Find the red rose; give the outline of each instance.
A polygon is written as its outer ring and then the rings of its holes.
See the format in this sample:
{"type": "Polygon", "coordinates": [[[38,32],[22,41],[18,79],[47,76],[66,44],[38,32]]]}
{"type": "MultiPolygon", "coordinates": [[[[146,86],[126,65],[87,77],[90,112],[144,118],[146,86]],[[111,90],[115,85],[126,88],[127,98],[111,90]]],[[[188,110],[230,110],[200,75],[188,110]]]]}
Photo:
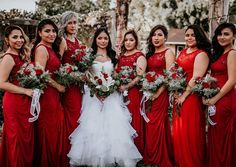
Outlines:
{"type": "Polygon", "coordinates": [[[28,76],[29,74],[30,76],[30,71],[26,69],[25,70],[24,68],[23,73],[28,76]]]}
{"type": "Polygon", "coordinates": [[[94,80],[97,80],[98,78],[98,76],[96,76],[95,75],[94,80]]]}
{"type": "Polygon", "coordinates": [[[98,79],[97,82],[99,85],[102,85],[102,80],[100,79],[98,79]]]}
{"type": "Polygon", "coordinates": [[[175,72],[171,74],[172,79],[176,79],[177,77],[177,72],[176,74],[175,72]]]}
{"type": "Polygon", "coordinates": [[[80,48],[81,49],[83,50],[87,48],[86,47],[85,45],[81,45],[80,48]]]}
{"type": "Polygon", "coordinates": [[[36,72],[36,76],[39,76],[43,74],[43,70],[39,69],[36,69],[35,72],[36,72]]]}
{"type": "Polygon", "coordinates": [[[118,73],[122,70],[119,68],[117,68],[115,69],[116,73],[118,73]]]}
{"type": "Polygon", "coordinates": [[[151,74],[147,74],[146,77],[146,78],[148,81],[149,82],[154,82],[155,80],[155,74],[153,77],[151,74]]]}
{"type": "Polygon", "coordinates": [[[108,75],[109,74],[104,73],[102,73],[105,80],[106,79],[107,81],[108,75]]]}
{"type": "Polygon", "coordinates": [[[134,79],[136,77],[133,72],[130,76],[130,79],[134,79]]]}
{"type": "Polygon", "coordinates": [[[203,82],[203,88],[210,88],[211,85],[209,84],[211,83],[203,82]]]}
{"type": "Polygon", "coordinates": [[[122,73],[121,78],[125,78],[127,77],[123,74],[122,73]]]}
{"type": "Polygon", "coordinates": [[[69,66],[66,70],[67,73],[71,73],[73,70],[71,69],[73,68],[69,66]]]}
{"type": "Polygon", "coordinates": [[[81,61],[82,57],[85,56],[85,52],[80,52],[76,57],[77,61],[81,61]]]}

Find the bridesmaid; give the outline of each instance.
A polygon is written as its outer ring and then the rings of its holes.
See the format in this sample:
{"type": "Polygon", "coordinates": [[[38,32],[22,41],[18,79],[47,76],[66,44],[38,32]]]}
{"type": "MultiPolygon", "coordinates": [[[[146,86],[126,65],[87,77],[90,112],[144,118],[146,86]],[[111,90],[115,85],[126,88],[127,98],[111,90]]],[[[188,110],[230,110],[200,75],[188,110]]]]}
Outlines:
{"type": "MultiPolygon", "coordinates": [[[[159,88],[155,94],[151,98],[152,102],[150,110],[147,112],[147,116],[151,121],[145,124],[145,140],[144,163],[152,165],[157,165],[161,167],[173,167],[173,154],[171,138],[171,132],[170,125],[168,117],[168,109],[169,101],[167,89],[166,90],[164,86],[159,88]]],[[[148,45],[148,51],[146,55],[148,64],[148,71],[153,71],[158,74],[163,75],[163,71],[170,68],[170,66],[174,63],[175,59],[175,55],[170,49],[166,47],[165,42],[167,40],[168,32],[165,26],[160,25],[156,25],[151,31],[147,39],[148,45]]]]}
{"type": "MultiPolygon", "coordinates": [[[[63,165],[68,167],[69,163],[69,159],[66,156],[70,149],[69,136],[74,130],[78,125],[78,121],[80,114],[82,98],[80,87],[79,85],[70,85],[72,86],[68,87],[62,97],[62,104],[64,108],[65,129],[64,135],[65,139],[65,145],[63,146],[65,155],[62,157],[66,159],[65,161],[67,165],[63,165]]],[[[59,34],[64,37],[63,38],[61,45],[61,54],[63,55],[62,59],[62,63],[66,63],[73,64],[73,60],[71,57],[73,53],[74,55],[76,48],[77,50],[80,46],[79,40],[76,38],[78,22],[78,18],[76,13],[71,11],[66,11],[68,12],[63,13],[61,19],[61,26],[59,30],[59,34]]]]}
{"type": "MultiPolygon", "coordinates": [[[[133,68],[137,73],[137,75],[141,75],[145,72],[146,68],[146,59],[143,54],[144,53],[140,52],[137,48],[138,44],[138,37],[135,31],[134,30],[130,30],[124,34],[124,38],[123,43],[121,49],[121,55],[118,61],[117,69],[118,68],[119,69],[123,66],[129,66],[133,68]]],[[[143,131],[143,119],[141,115],[140,114],[140,104],[142,95],[137,85],[138,80],[139,82],[139,78],[138,76],[132,80],[129,84],[123,85],[120,86],[120,91],[123,92],[128,89],[128,98],[130,102],[129,101],[128,108],[129,110],[132,115],[132,120],[131,124],[132,126],[136,131],[138,135],[138,137],[134,139],[134,142],[138,149],[141,154],[143,153],[144,146],[143,131]]]]}
{"type": "Polygon", "coordinates": [[[27,120],[31,117],[30,113],[31,97],[33,94],[33,90],[20,87],[17,80],[16,76],[17,72],[24,63],[30,61],[30,50],[28,46],[28,38],[20,27],[14,25],[10,25],[5,30],[5,41],[8,47],[8,48],[4,55],[0,64],[0,89],[5,91],[3,98],[3,106],[4,124],[3,128],[2,141],[0,149],[0,167],[31,167],[33,160],[34,130],[33,123],[31,123],[27,120]]]}
{"type": "Polygon", "coordinates": [[[34,45],[32,49],[32,53],[34,61],[42,66],[51,73],[51,78],[48,85],[40,99],[41,109],[40,115],[36,125],[36,137],[35,162],[34,166],[49,167],[57,167],[61,165],[62,148],[63,126],[64,117],[63,114],[63,109],[60,102],[60,92],[65,92],[65,88],[61,85],[54,81],[54,77],[53,73],[60,68],[59,49],[59,45],[60,41],[57,35],[58,31],[57,27],[54,22],[48,19],[46,19],[41,21],[38,25],[37,30],[36,40],[34,45]]]}
{"type": "Polygon", "coordinates": [[[216,28],[212,41],[213,49],[213,53],[211,66],[211,70],[212,74],[217,80],[220,88],[220,92],[209,100],[203,100],[204,104],[211,106],[212,105],[216,105],[216,114],[210,118],[217,124],[215,125],[209,125],[209,133],[208,137],[209,149],[209,167],[235,167],[236,163],[234,162],[236,149],[235,148],[234,137],[236,137],[236,108],[232,106],[236,103],[232,100],[236,98],[236,91],[234,87],[236,83],[236,52],[233,46],[234,41],[236,37],[236,29],[234,24],[228,23],[223,23],[216,28]]]}
{"type": "Polygon", "coordinates": [[[195,78],[204,76],[208,68],[210,51],[211,45],[203,30],[197,25],[190,25],[185,32],[185,39],[187,47],[181,51],[176,61],[183,69],[186,73],[187,82],[188,82],[186,90],[183,94],[176,98],[176,104],[174,108],[179,104],[180,111],[180,115],[176,113],[176,110],[174,110],[173,115],[173,126],[172,133],[173,131],[174,151],[176,165],[182,167],[202,167],[206,166],[206,144],[205,119],[205,115],[202,102],[200,98],[197,94],[191,94],[191,89],[195,83],[195,78]]]}

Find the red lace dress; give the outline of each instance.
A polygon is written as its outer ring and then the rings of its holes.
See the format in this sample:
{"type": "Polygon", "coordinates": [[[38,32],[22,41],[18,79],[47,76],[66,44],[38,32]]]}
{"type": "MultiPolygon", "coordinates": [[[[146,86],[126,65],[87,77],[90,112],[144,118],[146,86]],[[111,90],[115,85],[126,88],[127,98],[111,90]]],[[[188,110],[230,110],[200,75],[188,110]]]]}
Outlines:
{"type": "MultiPolygon", "coordinates": [[[[150,110],[147,113],[147,117],[149,118],[150,122],[146,123],[145,126],[145,141],[144,158],[144,162],[147,164],[157,165],[161,167],[172,167],[173,165],[173,152],[172,147],[171,134],[170,123],[168,117],[168,111],[169,101],[167,89],[162,92],[158,98],[153,101],[152,101],[150,110]]],[[[158,74],[163,75],[163,70],[166,69],[165,54],[168,49],[165,50],[157,53],[156,53],[149,58],[148,61],[148,71],[154,71],[158,74]]]]}
{"type": "MultiPolygon", "coordinates": [[[[28,120],[31,116],[30,112],[31,98],[25,95],[12,93],[6,91],[3,97],[3,111],[4,121],[2,137],[2,141],[0,151],[0,167],[32,167],[34,146],[34,124],[29,122],[28,120]]],[[[16,78],[16,74],[24,62],[20,59],[19,55],[10,54],[14,60],[15,64],[11,72],[9,82],[15,85],[18,85],[18,82],[16,78]]]]}
{"type": "MultiPolygon", "coordinates": [[[[67,159],[67,163],[69,163],[69,158],[68,160],[67,155],[70,149],[70,145],[68,137],[70,136],[70,135],[78,125],[78,121],[80,114],[82,98],[82,96],[79,85],[71,85],[70,87],[66,88],[66,92],[63,94],[62,99],[62,104],[64,108],[65,112],[64,111],[65,127],[65,133],[64,131],[65,142],[64,147],[65,151],[62,151],[66,154],[63,157],[67,159]]],[[[62,63],[64,64],[66,63],[73,64],[73,59],[71,58],[72,54],[74,54],[75,51],[80,45],[77,39],[73,42],[67,39],[66,40],[67,46],[67,50],[63,56],[62,63]]]]}
{"type": "MultiPolygon", "coordinates": [[[[35,154],[34,167],[57,167],[61,166],[63,134],[64,111],[60,102],[60,95],[57,89],[48,85],[46,89],[44,89],[44,93],[41,95],[40,100],[41,111],[38,119],[36,123],[36,135],[35,142],[36,140],[35,150],[35,154]]],[[[61,63],[55,52],[50,47],[44,46],[47,50],[49,57],[46,65],[45,70],[49,70],[53,79],[54,79],[54,72],[59,69],[61,63]]],[[[42,45],[37,45],[40,46],[42,45]]]]}
{"type": "MultiPolygon", "coordinates": [[[[174,152],[175,160],[177,166],[184,167],[204,167],[206,164],[206,143],[205,120],[205,114],[202,102],[201,97],[195,94],[190,94],[185,100],[180,109],[180,116],[176,113],[175,108],[177,106],[174,106],[173,119],[173,126],[172,133],[173,131],[174,152]]],[[[201,50],[197,50],[191,53],[186,53],[187,49],[183,49],[180,53],[176,62],[183,68],[186,73],[187,79],[187,83],[192,78],[193,72],[194,61],[196,56],[203,51],[201,50]]]]}
{"type": "MultiPolygon", "coordinates": [[[[213,116],[211,116],[212,121],[216,123],[216,125],[209,125],[209,133],[208,137],[209,149],[209,167],[235,167],[236,165],[234,161],[236,154],[233,154],[236,152],[235,148],[234,137],[236,137],[236,109],[234,106],[236,101],[232,101],[236,99],[236,91],[234,88],[224,96],[215,104],[216,108],[216,114],[213,116]]],[[[216,78],[218,83],[218,87],[222,88],[228,79],[227,64],[227,58],[229,51],[228,53],[223,54],[220,58],[211,65],[212,76],[216,78]]]]}
{"type": "MultiPolygon", "coordinates": [[[[134,142],[138,149],[141,154],[143,154],[144,145],[143,134],[143,119],[141,115],[140,114],[140,105],[142,94],[140,91],[138,86],[134,86],[128,90],[128,98],[130,101],[129,105],[128,103],[128,108],[130,112],[132,115],[132,122],[131,124],[132,126],[136,131],[138,135],[139,136],[134,139],[134,142]]],[[[139,52],[137,52],[132,55],[126,56],[121,56],[119,60],[118,61],[118,68],[120,68],[122,66],[129,66],[134,68],[134,70],[136,70],[136,66],[135,65],[137,60],[140,56],[144,56],[143,53],[139,52]]]]}

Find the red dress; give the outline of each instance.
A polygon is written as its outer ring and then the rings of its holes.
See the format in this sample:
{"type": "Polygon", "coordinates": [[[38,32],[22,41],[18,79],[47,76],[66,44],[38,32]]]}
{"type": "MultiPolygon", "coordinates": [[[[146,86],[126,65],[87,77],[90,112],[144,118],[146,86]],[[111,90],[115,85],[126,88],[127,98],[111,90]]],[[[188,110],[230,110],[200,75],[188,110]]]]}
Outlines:
{"type": "MultiPolygon", "coordinates": [[[[30,112],[31,98],[25,95],[12,93],[6,91],[3,97],[3,107],[4,123],[3,128],[2,141],[0,151],[0,167],[32,167],[34,146],[34,124],[29,122],[28,120],[31,116],[30,112]]],[[[11,72],[9,82],[15,85],[18,85],[18,82],[16,78],[16,74],[24,62],[20,59],[19,55],[10,54],[14,60],[15,64],[11,72]]]]}
{"type": "MultiPolygon", "coordinates": [[[[70,142],[68,138],[70,135],[78,125],[78,121],[80,114],[82,98],[82,96],[79,85],[71,85],[70,87],[66,88],[66,92],[63,94],[62,99],[62,104],[64,108],[65,112],[64,111],[65,126],[65,130],[64,135],[65,139],[64,148],[64,155],[63,157],[67,159],[67,164],[69,164],[69,160],[67,157],[67,155],[70,149],[70,142]]],[[[66,40],[67,46],[67,50],[63,56],[62,63],[66,63],[73,64],[73,59],[71,58],[72,54],[74,54],[75,51],[80,45],[77,39],[73,42],[67,39],[66,40]]]]}
{"type": "MultiPolygon", "coordinates": [[[[128,98],[130,101],[129,105],[128,103],[128,108],[130,112],[132,115],[132,120],[131,124],[132,126],[136,131],[138,135],[139,136],[134,139],[134,142],[138,149],[141,154],[143,154],[144,145],[143,132],[143,119],[140,113],[140,104],[142,95],[140,91],[138,86],[134,86],[128,90],[128,98]]],[[[119,60],[118,61],[118,68],[120,68],[122,66],[129,66],[134,68],[134,70],[136,70],[136,66],[135,65],[137,61],[137,60],[140,56],[144,56],[143,53],[139,52],[137,52],[132,55],[126,56],[121,56],[119,60]]]]}
{"type": "MultiPolygon", "coordinates": [[[[144,162],[147,164],[157,165],[161,167],[173,167],[173,150],[171,138],[171,134],[170,123],[168,117],[168,111],[169,101],[167,89],[162,92],[158,98],[152,101],[150,110],[147,112],[147,116],[149,119],[151,121],[145,124],[145,141],[144,158],[144,162]]],[[[163,70],[166,69],[165,54],[168,49],[164,50],[164,51],[153,54],[148,60],[148,71],[154,71],[158,74],[163,75],[163,70]]]]}
{"type": "MultiPolygon", "coordinates": [[[[182,167],[202,167],[206,166],[206,143],[205,120],[205,114],[202,102],[201,97],[195,94],[190,94],[185,100],[180,109],[180,116],[176,113],[175,108],[177,106],[174,106],[173,119],[173,126],[172,133],[173,131],[174,153],[175,157],[176,165],[182,167]]],[[[176,61],[183,69],[186,73],[187,79],[187,83],[192,78],[193,72],[194,61],[196,56],[203,51],[201,50],[197,50],[191,53],[186,53],[187,49],[183,49],[180,53],[176,61]]]]}
{"type": "MultiPolygon", "coordinates": [[[[58,167],[63,165],[61,165],[63,134],[63,123],[64,119],[63,110],[62,106],[60,102],[60,95],[57,89],[48,85],[44,92],[40,98],[41,111],[38,119],[36,123],[36,135],[35,142],[36,140],[34,167],[58,167]]],[[[45,46],[48,52],[49,57],[46,65],[45,70],[49,70],[53,79],[54,79],[54,72],[59,69],[61,63],[55,52],[49,47],[45,46]]]]}
{"type": "MultiPolygon", "coordinates": [[[[217,102],[215,105],[216,107],[216,114],[213,116],[211,116],[212,121],[217,124],[213,126],[209,124],[209,134],[208,138],[209,148],[209,167],[235,167],[236,163],[233,162],[236,157],[235,143],[234,138],[236,135],[236,110],[235,103],[236,95],[236,91],[233,87],[233,89],[219,100],[217,102]]],[[[228,79],[227,64],[227,58],[229,51],[223,55],[211,65],[212,76],[216,78],[219,87],[222,88],[228,79]]]]}

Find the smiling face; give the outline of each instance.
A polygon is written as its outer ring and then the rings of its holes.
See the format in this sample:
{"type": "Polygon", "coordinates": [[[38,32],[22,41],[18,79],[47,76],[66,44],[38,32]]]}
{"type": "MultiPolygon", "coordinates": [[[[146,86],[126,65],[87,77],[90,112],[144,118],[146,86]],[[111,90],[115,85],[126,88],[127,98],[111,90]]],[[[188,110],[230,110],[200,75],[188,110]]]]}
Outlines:
{"type": "Polygon", "coordinates": [[[77,27],[78,23],[76,17],[72,17],[72,18],[68,20],[66,28],[66,33],[71,34],[76,34],[77,30],[77,27]]]}
{"type": "Polygon", "coordinates": [[[5,38],[5,39],[9,46],[10,47],[14,50],[20,50],[22,47],[25,41],[25,40],[21,31],[16,29],[14,31],[13,29],[7,38],[5,38]]]}
{"type": "Polygon", "coordinates": [[[154,47],[158,48],[156,47],[160,47],[164,45],[166,38],[162,30],[161,29],[157,29],[154,33],[152,37],[152,45],[153,43],[154,47]]]}
{"type": "Polygon", "coordinates": [[[127,51],[131,51],[135,49],[136,49],[137,42],[132,34],[128,34],[125,36],[124,43],[125,48],[127,51]]]}
{"type": "Polygon", "coordinates": [[[225,47],[233,45],[233,41],[234,41],[236,37],[235,36],[230,28],[226,28],[222,29],[221,33],[217,36],[217,40],[219,44],[223,47],[225,47]]]}
{"type": "Polygon", "coordinates": [[[101,49],[106,49],[108,45],[109,39],[108,35],[104,32],[102,32],[97,36],[96,41],[97,47],[101,49]]]}
{"type": "Polygon", "coordinates": [[[185,33],[185,37],[186,45],[191,48],[193,48],[197,46],[197,44],[195,34],[193,30],[194,29],[188,29],[185,33]]]}
{"type": "Polygon", "coordinates": [[[44,25],[41,31],[39,31],[39,35],[41,38],[43,42],[52,44],[55,40],[57,35],[57,34],[53,26],[49,24],[45,24],[47,25],[44,25]]]}

